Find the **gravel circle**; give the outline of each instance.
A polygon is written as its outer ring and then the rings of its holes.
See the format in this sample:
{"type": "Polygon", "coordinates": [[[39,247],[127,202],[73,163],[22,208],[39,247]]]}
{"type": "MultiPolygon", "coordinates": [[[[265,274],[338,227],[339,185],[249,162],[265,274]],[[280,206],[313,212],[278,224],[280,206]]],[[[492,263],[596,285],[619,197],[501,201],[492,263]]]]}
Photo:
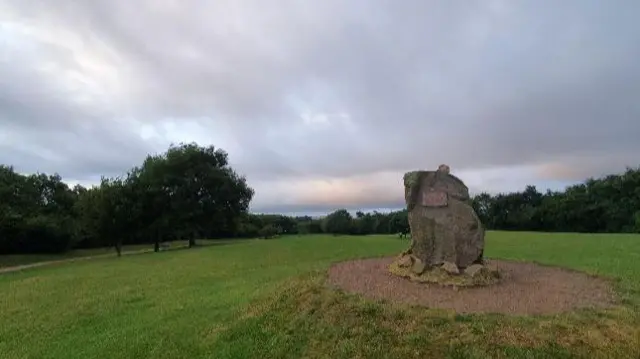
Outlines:
{"type": "Polygon", "coordinates": [[[460,288],[443,287],[438,285],[413,282],[389,273],[388,266],[396,257],[386,257],[348,261],[335,264],[329,269],[328,284],[348,292],[357,293],[369,299],[382,299],[414,305],[421,305],[432,308],[451,309],[459,313],[499,313],[521,315],[531,315],[554,314],[580,308],[605,308],[616,304],[615,294],[608,280],[568,269],[530,263],[499,260],[490,260],[491,264],[498,267],[502,277],[500,283],[486,287],[460,288]]]}

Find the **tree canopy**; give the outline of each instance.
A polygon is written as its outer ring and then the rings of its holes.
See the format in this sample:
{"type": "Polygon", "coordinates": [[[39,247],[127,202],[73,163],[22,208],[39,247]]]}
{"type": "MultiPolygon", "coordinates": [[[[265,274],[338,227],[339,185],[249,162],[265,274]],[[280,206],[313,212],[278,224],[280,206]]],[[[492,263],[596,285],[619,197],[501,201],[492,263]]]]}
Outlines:
{"type": "Polygon", "coordinates": [[[5,253],[60,252],[76,247],[115,246],[118,250],[122,244],[141,243],[155,243],[156,249],[161,241],[187,238],[192,246],[197,237],[219,238],[232,236],[237,233],[238,218],[246,214],[254,192],[248,185],[245,178],[237,174],[229,165],[227,152],[212,146],[204,148],[192,143],[172,146],[164,154],[148,156],[141,166],[133,168],[125,176],[118,178],[103,178],[99,185],[88,189],[80,186],[69,188],[58,175],[49,176],[42,174],[26,176],[16,173],[12,167],[0,166],[0,252],[5,253]]]}
{"type": "Polygon", "coordinates": [[[640,168],[627,168],[625,172],[606,176],[598,179],[590,178],[582,183],[568,187],[563,191],[548,191],[541,193],[533,186],[526,186],[525,191],[492,196],[486,193],[474,197],[473,205],[484,224],[491,229],[560,232],[640,232],[640,168]]]}

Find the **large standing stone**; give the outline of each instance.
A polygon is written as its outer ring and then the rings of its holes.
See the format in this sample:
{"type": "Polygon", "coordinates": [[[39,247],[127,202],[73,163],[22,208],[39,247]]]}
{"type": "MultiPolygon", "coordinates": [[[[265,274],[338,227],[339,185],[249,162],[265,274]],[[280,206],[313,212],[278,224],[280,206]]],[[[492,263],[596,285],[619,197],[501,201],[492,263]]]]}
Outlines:
{"type": "Polygon", "coordinates": [[[429,268],[443,265],[444,263],[455,264],[459,269],[463,269],[475,263],[481,263],[484,249],[484,229],[477,215],[471,205],[467,186],[459,179],[449,173],[449,166],[441,165],[437,171],[417,171],[406,173],[404,177],[405,196],[412,239],[411,247],[404,253],[410,254],[419,259],[429,268]]]}

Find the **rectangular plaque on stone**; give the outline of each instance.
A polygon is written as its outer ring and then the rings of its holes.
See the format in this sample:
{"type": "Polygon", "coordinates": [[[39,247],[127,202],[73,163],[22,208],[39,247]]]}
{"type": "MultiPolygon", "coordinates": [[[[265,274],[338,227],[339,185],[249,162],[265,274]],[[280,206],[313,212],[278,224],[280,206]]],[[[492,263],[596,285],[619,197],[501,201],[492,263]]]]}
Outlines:
{"type": "Polygon", "coordinates": [[[446,207],[448,204],[448,197],[446,192],[438,191],[427,191],[423,192],[422,199],[422,205],[428,207],[446,207]]]}

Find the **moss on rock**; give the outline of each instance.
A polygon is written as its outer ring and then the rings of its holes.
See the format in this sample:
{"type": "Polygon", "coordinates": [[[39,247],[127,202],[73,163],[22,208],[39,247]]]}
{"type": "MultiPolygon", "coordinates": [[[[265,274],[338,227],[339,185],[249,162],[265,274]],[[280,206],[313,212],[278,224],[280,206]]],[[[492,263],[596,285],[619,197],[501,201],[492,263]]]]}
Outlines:
{"type": "Polygon", "coordinates": [[[405,187],[412,187],[418,183],[419,182],[420,174],[421,171],[412,171],[404,174],[403,179],[405,187]]]}
{"type": "Polygon", "coordinates": [[[463,287],[482,286],[495,284],[499,282],[500,278],[500,274],[497,269],[484,266],[480,269],[474,271],[472,275],[466,272],[458,274],[451,274],[441,267],[426,268],[418,274],[412,269],[412,266],[407,266],[408,258],[413,262],[416,259],[411,256],[401,255],[389,265],[389,270],[392,274],[409,279],[409,280],[422,283],[430,283],[439,284],[443,286],[463,287]]]}

